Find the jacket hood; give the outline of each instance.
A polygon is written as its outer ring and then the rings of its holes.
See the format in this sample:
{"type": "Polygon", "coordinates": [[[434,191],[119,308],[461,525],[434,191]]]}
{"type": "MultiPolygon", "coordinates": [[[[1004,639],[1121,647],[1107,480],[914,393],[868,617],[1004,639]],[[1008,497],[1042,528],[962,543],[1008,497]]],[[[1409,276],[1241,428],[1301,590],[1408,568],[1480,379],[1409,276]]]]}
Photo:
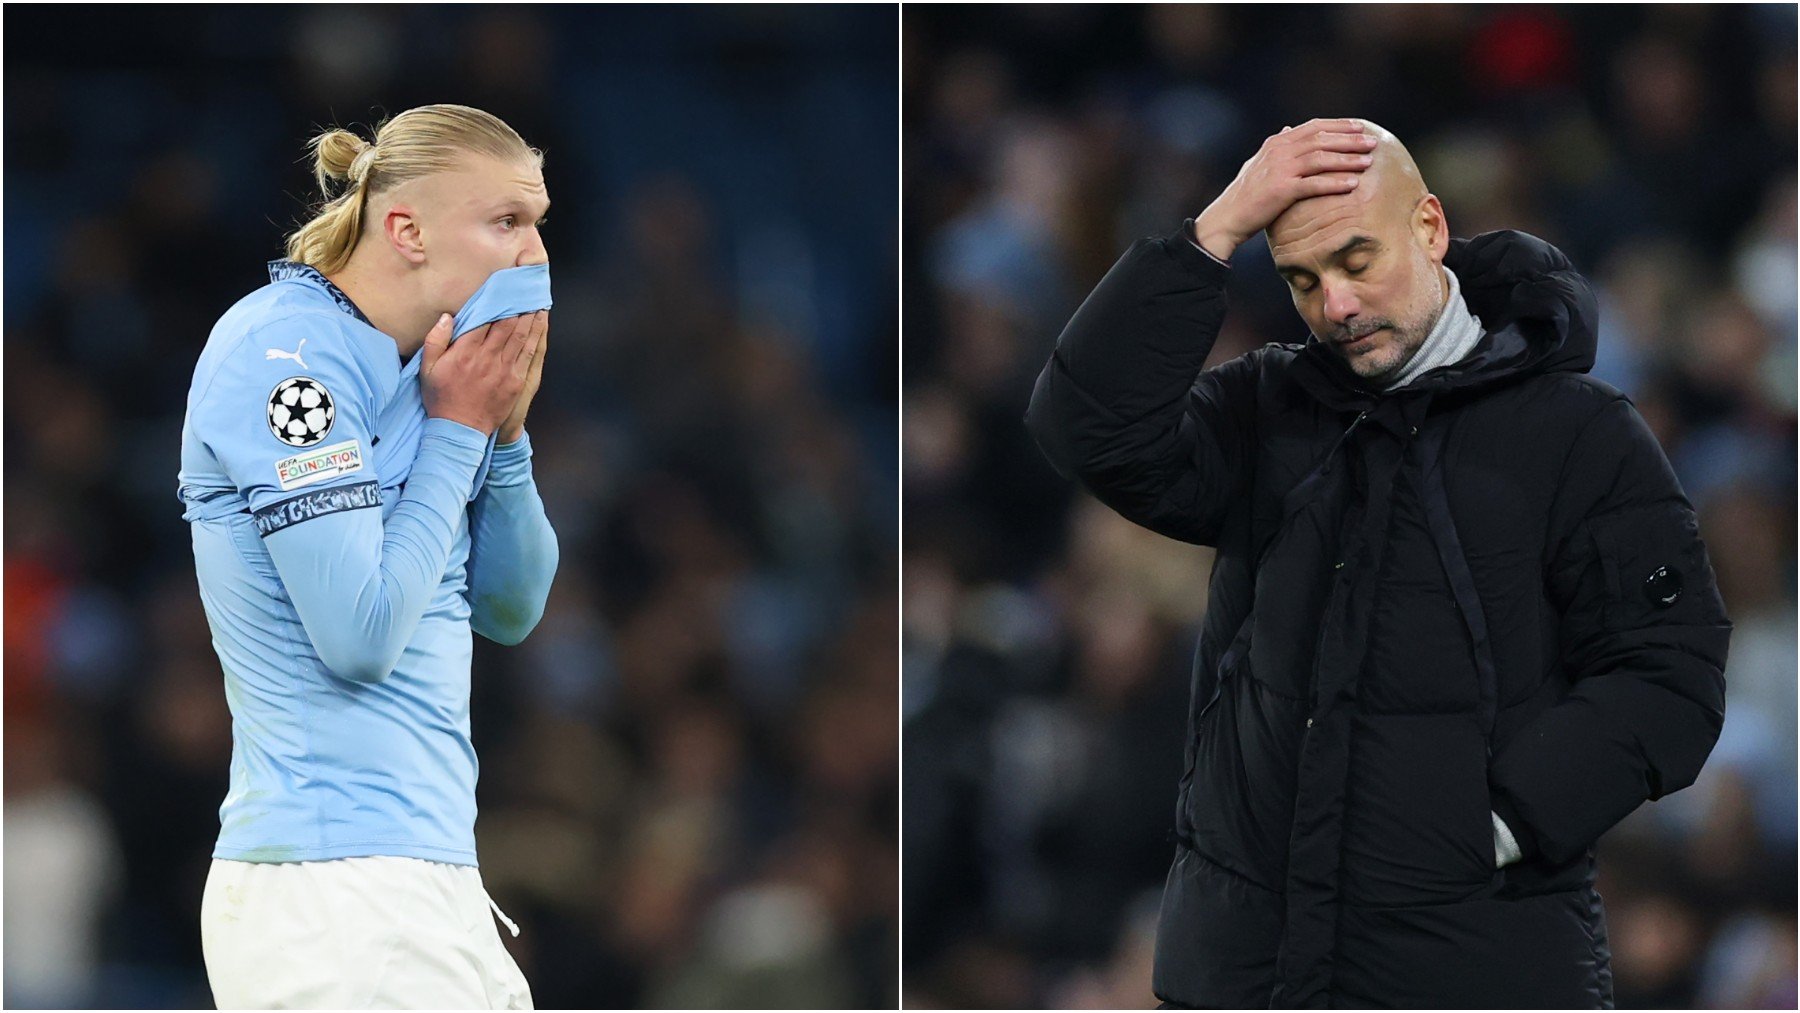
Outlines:
{"type": "MultiPolygon", "coordinates": [[[[1469,392],[1545,372],[1588,372],[1595,361],[1598,309],[1591,287],[1561,251],[1539,238],[1520,231],[1504,230],[1451,241],[1443,264],[1456,274],[1466,303],[1482,323],[1484,334],[1471,354],[1459,362],[1426,372],[1403,390],[1434,393],[1469,392]]],[[[1294,358],[1294,378],[1327,405],[1344,408],[1363,408],[1380,399],[1340,358],[1316,338],[1310,338],[1294,358]]]]}

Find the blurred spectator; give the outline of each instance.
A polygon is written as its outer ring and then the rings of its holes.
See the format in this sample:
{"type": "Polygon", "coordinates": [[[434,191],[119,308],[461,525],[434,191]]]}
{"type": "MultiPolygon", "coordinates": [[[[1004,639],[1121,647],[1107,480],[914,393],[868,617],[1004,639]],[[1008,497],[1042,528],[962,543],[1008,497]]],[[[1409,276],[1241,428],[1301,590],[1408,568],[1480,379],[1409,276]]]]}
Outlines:
{"type": "Polygon", "coordinates": [[[64,768],[68,749],[85,743],[67,738],[48,715],[37,714],[34,719],[11,719],[6,729],[8,795],[4,844],[11,857],[5,866],[5,930],[10,942],[5,951],[6,1004],[56,1009],[83,1006],[99,996],[94,974],[100,957],[102,915],[117,893],[121,869],[119,842],[102,807],[90,792],[70,780],[64,768]]]}
{"type": "MultiPolygon", "coordinates": [[[[1053,475],[1020,424],[1032,383],[1063,322],[1124,247],[1202,210],[1267,134],[1317,115],[1365,115],[1402,135],[1445,205],[1454,236],[1517,227],[1557,243],[1595,284],[1603,311],[1597,376],[1624,389],[1651,422],[1696,507],[1733,621],[1727,724],[1699,783],[1626,819],[1598,848],[1620,1006],[1792,1007],[1795,988],[1795,418],[1796,308],[1794,8],[1777,6],[1568,8],[1388,5],[1293,8],[1171,4],[1163,7],[910,7],[905,11],[905,608],[902,659],[906,754],[905,998],[909,1006],[1147,1006],[1156,899],[1169,861],[1188,674],[1212,553],[1135,529],[1053,475]]],[[[1268,342],[1302,340],[1305,331],[1259,240],[1237,254],[1230,314],[1214,363],[1268,342]]]]}
{"type": "Polygon", "coordinates": [[[274,7],[107,12],[105,32],[52,8],[9,13],[5,329],[6,1002],[11,1005],[209,1006],[199,944],[198,908],[228,774],[230,723],[174,489],[183,392],[213,320],[256,286],[314,193],[302,146],[321,124],[366,125],[425,101],[486,107],[547,152],[557,347],[531,421],[537,481],[560,539],[562,564],[541,627],[517,650],[477,642],[471,715],[481,760],[479,844],[486,885],[524,930],[508,940],[544,1008],[763,1004],[892,1007],[897,977],[896,415],[896,58],[892,9],[423,7],[274,7]]]}

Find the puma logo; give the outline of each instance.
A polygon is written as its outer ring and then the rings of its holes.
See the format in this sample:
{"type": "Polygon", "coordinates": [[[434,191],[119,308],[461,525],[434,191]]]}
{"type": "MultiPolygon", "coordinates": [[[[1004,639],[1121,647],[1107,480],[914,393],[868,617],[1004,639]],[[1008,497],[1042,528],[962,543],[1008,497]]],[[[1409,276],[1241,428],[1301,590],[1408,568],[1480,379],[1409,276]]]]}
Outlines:
{"type": "Polygon", "coordinates": [[[296,362],[303,369],[309,368],[300,356],[307,339],[302,338],[298,347],[292,353],[276,348],[266,349],[265,360],[273,360],[281,358],[290,359],[296,362]]]}

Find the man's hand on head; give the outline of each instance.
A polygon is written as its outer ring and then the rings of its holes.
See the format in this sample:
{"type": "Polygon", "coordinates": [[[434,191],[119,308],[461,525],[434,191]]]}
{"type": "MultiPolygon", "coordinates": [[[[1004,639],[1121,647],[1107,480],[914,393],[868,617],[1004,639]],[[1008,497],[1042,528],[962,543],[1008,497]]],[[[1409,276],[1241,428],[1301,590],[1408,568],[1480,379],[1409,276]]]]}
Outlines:
{"type": "Polygon", "coordinates": [[[1195,242],[1219,260],[1227,260],[1239,245],[1271,223],[1298,200],[1354,191],[1362,172],[1370,166],[1377,140],[1359,119],[1315,119],[1295,127],[1288,127],[1266,139],[1256,154],[1243,164],[1237,176],[1195,221],[1195,242]]]}

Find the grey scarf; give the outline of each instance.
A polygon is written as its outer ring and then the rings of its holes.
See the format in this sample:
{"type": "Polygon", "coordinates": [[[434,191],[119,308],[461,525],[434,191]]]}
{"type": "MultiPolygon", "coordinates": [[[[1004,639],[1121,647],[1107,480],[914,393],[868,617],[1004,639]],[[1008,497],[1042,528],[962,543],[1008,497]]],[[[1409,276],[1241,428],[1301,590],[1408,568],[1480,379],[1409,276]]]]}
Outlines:
{"type": "Polygon", "coordinates": [[[1426,371],[1460,361],[1471,352],[1483,334],[1481,321],[1471,313],[1460,293],[1460,284],[1455,272],[1440,268],[1447,275],[1449,290],[1445,303],[1428,335],[1397,377],[1383,389],[1391,391],[1404,386],[1426,371]]]}

